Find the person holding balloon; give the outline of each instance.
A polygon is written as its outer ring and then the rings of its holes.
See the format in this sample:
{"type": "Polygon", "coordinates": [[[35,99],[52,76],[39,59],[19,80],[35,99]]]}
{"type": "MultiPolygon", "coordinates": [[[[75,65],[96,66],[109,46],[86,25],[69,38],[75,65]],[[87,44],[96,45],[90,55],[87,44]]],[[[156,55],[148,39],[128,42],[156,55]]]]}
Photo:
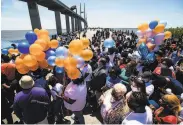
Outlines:
{"type": "Polygon", "coordinates": [[[85,124],[85,119],[84,121],[83,113],[82,113],[86,103],[87,89],[84,79],[81,73],[80,72],[80,77],[71,81],[66,87],[64,93],[65,94],[60,96],[64,101],[65,108],[71,111],[74,115],[75,123],[78,124],[85,124]]]}

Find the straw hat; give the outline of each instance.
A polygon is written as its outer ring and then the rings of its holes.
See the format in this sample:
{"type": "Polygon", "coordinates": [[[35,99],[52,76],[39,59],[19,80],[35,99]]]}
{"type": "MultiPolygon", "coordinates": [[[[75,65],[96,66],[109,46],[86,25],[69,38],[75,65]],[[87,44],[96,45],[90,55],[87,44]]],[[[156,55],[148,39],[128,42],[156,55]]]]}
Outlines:
{"type": "Polygon", "coordinates": [[[21,88],[25,89],[29,89],[33,87],[34,86],[34,82],[32,78],[30,76],[26,75],[24,76],[22,76],[22,77],[19,82],[19,83],[21,87],[21,88]]]}

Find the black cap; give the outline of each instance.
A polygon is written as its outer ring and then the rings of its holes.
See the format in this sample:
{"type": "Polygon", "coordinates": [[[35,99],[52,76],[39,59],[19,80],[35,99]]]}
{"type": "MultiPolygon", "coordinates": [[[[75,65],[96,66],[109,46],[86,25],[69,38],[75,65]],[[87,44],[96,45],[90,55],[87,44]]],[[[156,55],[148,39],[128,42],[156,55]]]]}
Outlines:
{"type": "Polygon", "coordinates": [[[152,75],[152,73],[148,71],[146,71],[140,76],[143,78],[150,78],[152,75]]]}

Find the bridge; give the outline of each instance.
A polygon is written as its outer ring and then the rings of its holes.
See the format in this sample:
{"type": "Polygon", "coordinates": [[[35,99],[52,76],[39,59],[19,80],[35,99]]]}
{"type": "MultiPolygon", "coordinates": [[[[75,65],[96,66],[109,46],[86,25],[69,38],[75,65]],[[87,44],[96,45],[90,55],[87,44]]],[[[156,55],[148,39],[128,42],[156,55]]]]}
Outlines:
{"type": "MultiPolygon", "coordinates": [[[[77,8],[76,6],[72,6],[71,8],[67,6],[59,0],[18,0],[20,1],[27,2],[32,27],[32,31],[33,30],[36,28],[41,29],[41,23],[39,14],[38,5],[40,5],[47,8],[49,9],[47,10],[54,11],[55,15],[56,25],[57,33],[58,35],[62,34],[62,31],[61,18],[60,14],[64,14],[65,15],[66,25],[66,32],[68,33],[70,32],[81,31],[83,30],[82,25],[82,21],[84,24],[84,28],[87,28],[88,26],[87,22],[85,18],[81,17],[81,4],[80,5],[80,15],[78,14],[77,13],[77,8]],[[70,20],[69,15],[71,18],[71,27],[70,24],[70,20]],[[73,11],[76,9],[76,12],[73,11]],[[71,28],[71,31],[70,30],[71,28]]],[[[84,16],[85,14],[85,5],[84,7],[84,16]]]]}

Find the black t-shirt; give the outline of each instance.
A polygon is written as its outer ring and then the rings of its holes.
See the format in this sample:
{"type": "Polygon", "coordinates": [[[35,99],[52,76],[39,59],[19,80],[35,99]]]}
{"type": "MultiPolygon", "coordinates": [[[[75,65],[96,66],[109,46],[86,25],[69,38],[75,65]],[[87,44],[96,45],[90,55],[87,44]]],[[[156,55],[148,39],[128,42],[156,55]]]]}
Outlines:
{"type": "Polygon", "coordinates": [[[5,74],[1,74],[1,84],[3,84],[8,82],[7,78],[5,74]]]}

